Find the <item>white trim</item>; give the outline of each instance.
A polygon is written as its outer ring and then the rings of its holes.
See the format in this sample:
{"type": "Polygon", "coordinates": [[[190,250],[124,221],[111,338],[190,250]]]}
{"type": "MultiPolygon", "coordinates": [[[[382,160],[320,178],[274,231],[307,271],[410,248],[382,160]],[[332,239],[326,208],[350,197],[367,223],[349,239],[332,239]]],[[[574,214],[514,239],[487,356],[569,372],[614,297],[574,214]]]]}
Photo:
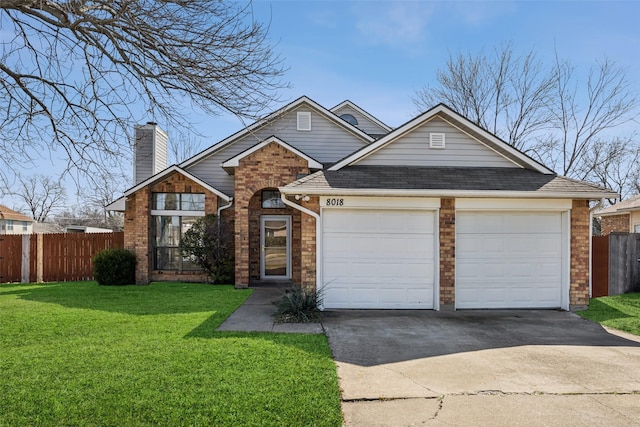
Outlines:
{"type": "Polygon", "coordinates": [[[551,211],[558,210],[565,211],[572,208],[572,199],[492,199],[487,198],[475,199],[464,199],[455,199],[456,210],[511,210],[544,211],[551,211]]]}
{"type": "Polygon", "coordinates": [[[429,148],[434,149],[445,149],[446,147],[446,133],[442,132],[429,132],[429,148]]]}
{"type": "MultiPolygon", "coordinates": [[[[316,234],[315,238],[316,246],[316,290],[321,292],[323,285],[323,272],[321,267],[322,257],[322,228],[320,214],[317,213],[309,209],[295,203],[287,199],[285,194],[281,193],[281,198],[284,204],[306,214],[311,216],[315,219],[316,227],[316,234]]],[[[322,310],[325,308],[321,306],[320,309],[322,310]]]]}
{"type": "MultiPolygon", "coordinates": [[[[571,264],[571,209],[570,209],[562,213],[562,229],[564,252],[565,257],[562,262],[563,274],[561,286],[561,309],[568,311],[570,308],[570,286],[571,282],[570,278],[571,264]]],[[[589,258],[589,264],[591,264],[590,256],[589,258]]]]}
{"type": "Polygon", "coordinates": [[[296,117],[296,121],[297,125],[296,127],[297,131],[303,131],[307,132],[312,130],[312,115],[310,111],[298,111],[296,117]]]}
{"type": "Polygon", "coordinates": [[[154,210],[149,211],[151,216],[175,216],[192,217],[196,217],[205,216],[205,211],[200,211],[178,210],[154,210]]]}
{"type": "Polygon", "coordinates": [[[444,189],[430,190],[417,190],[413,189],[409,190],[399,189],[342,189],[338,188],[316,189],[306,189],[296,186],[280,188],[281,193],[286,194],[322,195],[327,196],[336,195],[371,196],[384,197],[388,196],[411,197],[442,197],[449,198],[453,197],[464,198],[503,198],[550,199],[580,199],[597,200],[610,193],[596,192],[545,192],[543,195],[539,192],[525,191],[511,191],[489,190],[484,191],[476,190],[448,190],[444,189]]]}
{"type": "MultiPolygon", "coordinates": [[[[532,169],[545,174],[553,174],[554,172],[525,155],[516,150],[498,138],[474,124],[467,119],[451,110],[441,104],[413,119],[363,149],[356,152],[332,166],[329,170],[338,170],[346,166],[354,163],[366,157],[374,151],[394,141],[418,127],[440,113],[448,115],[454,119],[475,130],[481,136],[498,145],[511,155],[532,168],[532,169]]],[[[499,154],[515,163],[512,158],[510,159],[500,152],[499,154]]]]}
{"type": "Polygon", "coordinates": [[[168,175],[174,172],[177,172],[190,179],[215,194],[226,202],[230,201],[231,197],[225,194],[193,175],[176,165],[173,165],[160,173],[150,177],[124,192],[125,197],[130,195],[138,191],[148,185],[163,178],[168,175]]]}
{"type": "Polygon", "coordinates": [[[275,143],[302,158],[308,162],[308,167],[314,169],[322,169],[323,165],[308,155],[286,143],[277,137],[272,136],[222,163],[222,168],[231,167],[239,167],[239,161],[245,157],[261,149],[271,143],[275,143]]]}
{"type": "Polygon", "coordinates": [[[330,109],[331,112],[337,115],[336,111],[344,107],[349,107],[355,110],[367,118],[374,123],[388,132],[392,131],[393,129],[378,119],[349,100],[346,100],[341,103],[330,109]]]}
{"type": "Polygon", "coordinates": [[[370,208],[379,209],[439,209],[441,206],[441,198],[424,198],[390,197],[320,197],[319,201],[321,209],[328,209],[332,208],[339,209],[370,208]],[[342,204],[336,203],[338,198],[342,204]]]}
{"type": "Polygon", "coordinates": [[[362,139],[365,145],[374,141],[374,139],[359,129],[352,126],[328,110],[306,96],[302,96],[296,100],[248,126],[190,158],[179,164],[180,168],[186,168],[198,162],[204,158],[234,143],[285,114],[294,110],[301,105],[305,103],[327,118],[346,130],[362,139]]]}
{"type": "Polygon", "coordinates": [[[109,204],[105,206],[105,210],[112,211],[117,211],[121,212],[125,211],[126,207],[126,197],[122,196],[109,204]]]}
{"type": "Polygon", "coordinates": [[[292,217],[289,215],[260,215],[260,280],[288,280],[292,278],[291,252],[292,244],[291,240],[292,232],[291,228],[292,222],[292,217]],[[266,274],[265,245],[265,221],[280,221],[282,220],[286,221],[286,274],[278,276],[274,275],[268,276],[266,274]]]}

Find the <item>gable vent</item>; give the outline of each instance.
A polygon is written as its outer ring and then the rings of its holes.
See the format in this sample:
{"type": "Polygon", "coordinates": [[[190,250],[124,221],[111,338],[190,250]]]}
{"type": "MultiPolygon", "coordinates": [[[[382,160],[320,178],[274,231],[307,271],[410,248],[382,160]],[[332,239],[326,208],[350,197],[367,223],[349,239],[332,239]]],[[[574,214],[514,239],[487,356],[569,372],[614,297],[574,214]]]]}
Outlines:
{"type": "Polygon", "coordinates": [[[300,131],[311,131],[311,112],[298,112],[297,115],[297,130],[300,131]]]}
{"type": "Polygon", "coordinates": [[[445,133],[430,133],[430,141],[429,139],[430,148],[437,149],[444,149],[445,147],[445,133]]]}

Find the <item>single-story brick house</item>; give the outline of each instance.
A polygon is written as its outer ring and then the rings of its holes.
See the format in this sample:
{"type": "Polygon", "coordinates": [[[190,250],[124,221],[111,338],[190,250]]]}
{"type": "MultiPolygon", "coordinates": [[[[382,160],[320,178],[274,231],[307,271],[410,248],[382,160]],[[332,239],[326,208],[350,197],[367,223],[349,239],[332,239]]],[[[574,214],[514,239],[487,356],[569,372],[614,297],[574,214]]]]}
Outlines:
{"type": "Polygon", "coordinates": [[[136,128],[136,185],[123,193],[127,203],[117,203],[125,212],[125,246],[138,255],[137,281],[142,284],[154,280],[195,278],[192,268],[175,247],[181,235],[198,216],[216,212],[233,225],[235,236],[235,286],[240,288],[272,281],[285,281],[322,288],[325,308],[441,309],[446,308],[573,308],[589,304],[590,218],[589,201],[616,196],[612,190],[562,177],[442,104],[393,129],[348,100],[328,110],[307,97],[302,97],[178,165],[166,167],[166,136],[154,123],[136,128]]]}
{"type": "Polygon", "coordinates": [[[600,218],[601,222],[601,235],[607,235],[613,232],[632,233],[640,233],[640,195],[599,210],[594,213],[594,216],[600,218]]]}

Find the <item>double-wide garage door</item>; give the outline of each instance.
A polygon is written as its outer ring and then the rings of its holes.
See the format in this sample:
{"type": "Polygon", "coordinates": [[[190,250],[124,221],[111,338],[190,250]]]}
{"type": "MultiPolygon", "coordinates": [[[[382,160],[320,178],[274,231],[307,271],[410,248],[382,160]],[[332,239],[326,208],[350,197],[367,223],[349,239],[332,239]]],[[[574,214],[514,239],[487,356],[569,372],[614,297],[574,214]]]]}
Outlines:
{"type": "Polygon", "coordinates": [[[325,209],[323,213],[323,262],[324,306],[330,308],[429,309],[434,308],[435,228],[435,213],[431,211],[332,209],[325,209]]]}
{"type": "Polygon", "coordinates": [[[549,308],[562,307],[563,237],[562,214],[558,212],[458,212],[456,218],[456,288],[455,292],[456,308],[549,308]]]}

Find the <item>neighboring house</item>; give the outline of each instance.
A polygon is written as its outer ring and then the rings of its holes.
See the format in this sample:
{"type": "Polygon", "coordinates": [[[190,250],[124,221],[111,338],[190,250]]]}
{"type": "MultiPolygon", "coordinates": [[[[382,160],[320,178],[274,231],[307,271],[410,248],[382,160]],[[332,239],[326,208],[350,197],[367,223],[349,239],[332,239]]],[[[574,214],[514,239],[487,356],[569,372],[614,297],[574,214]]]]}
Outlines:
{"type": "Polygon", "coordinates": [[[601,235],[607,235],[613,232],[636,233],[640,233],[640,196],[637,196],[620,202],[608,207],[595,212],[594,216],[600,218],[601,222],[601,235]]]}
{"type": "Polygon", "coordinates": [[[87,226],[73,225],[69,225],[64,227],[64,232],[67,233],[112,233],[113,231],[112,229],[96,227],[87,226]]]}
{"type": "Polygon", "coordinates": [[[329,110],[304,96],[178,165],[158,170],[167,136],[152,124],[136,127],[136,182],[113,207],[125,210],[125,246],[138,255],[137,282],[197,279],[177,247],[181,235],[198,217],[215,212],[233,225],[235,232],[235,287],[241,287],[274,281],[298,283],[323,289],[325,308],[370,308],[431,309],[454,308],[575,308],[589,304],[590,216],[588,201],[617,196],[614,192],[598,186],[561,177],[444,105],[439,105],[393,130],[348,100],[329,110]]]}
{"type": "Polygon", "coordinates": [[[35,221],[31,218],[27,216],[10,209],[6,206],[0,205],[0,235],[5,234],[31,234],[33,230],[33,225],[35,221]]]}

